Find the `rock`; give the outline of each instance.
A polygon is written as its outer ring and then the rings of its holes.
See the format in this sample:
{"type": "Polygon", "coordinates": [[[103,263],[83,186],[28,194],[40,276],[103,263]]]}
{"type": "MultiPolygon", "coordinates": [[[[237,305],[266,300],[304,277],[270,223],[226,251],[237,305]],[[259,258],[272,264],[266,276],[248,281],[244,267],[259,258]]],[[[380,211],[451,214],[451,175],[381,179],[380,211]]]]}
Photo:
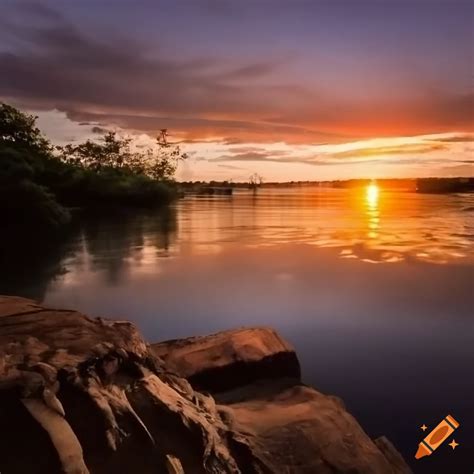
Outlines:
{"type": "Polygon", "coordinates": [[[331,397],[324,395],[309,387],[283,380],[269,382],[265,381],[216,396],[217,404],[225,404],[233,419],[232,429],[244,434],[252,451],[257,454],[263,463],[271,472],[283,472],[302,474],[361,473],[365,474],[398,473],[405,472],[392,464],[365,433],[354,418],[348,413],[331,397]]]}
{"type": "Polygon", "coordinates": [[[277,378],[287,377],[300,380],[300,366],[294,349],[271,328],[244,328],[217,333],[209,336],[167,341],[152,345],[153,353],[164,360],[168,369],[187,379],[195,389],[214,392],[223,391],[253,382],[262,378],[277,378]]]}
{"type": "Polygon", "coordinates": [[[65,417],[65,412],[63,407],[61,403],[50,389],[46,388],[45,388],[43,392],[43,400],[46,405],[47,406],[51,409],[55,411],[62,416],[65,417]]]}
{"type": "Polygon", "coordinates": [[[410,474],[411,471],[406,464],[404,459],[394,446],[385,436],[381,436],[374,441],[376,445],[384,455],[390,463],[390,464],[396,468],[398,473],[405,474],[410,474]]]}
{"type": "Polygon", "coordinates": [[[372,442],[335,397],[329,397],[301,384],[298,360],[293,350],[275,331],[265,328],[230,331],[202,338],[168,342],[149,347],[132,324],[93,319],[74,311],[49,309],[22,298],[0,297],[0,425],[4,434],[0,448],[0,473],[5,474],[73,473],[78,474],[140,473],[213,474],[319,473],[402,474],[410,472],[401,457],[387,440],[372,442]],[[214,396],[196,390],[197,385],[213,392],[214,396]],[[219,383],[212,381],[215,376],[223,378],[219,383]]]}
{"type": "Polygon", "coordinates": [[[0,297],[0,351],[2,355],[2,372],[0,376],[0,425],[5,434],[0,445],[0,473],[54,473],[58,472],[125,473],[166,473],[171,467],[179,472],[179,463],[186,473],[238,473],[239,468],[227,444],[232,435],[221,420],[213,401],[204,403],[209,397],[195,393],[187,381],[163,370],[132,324],[93,319],[74,311],[45,308],[22,298],[0,297]]]}
{"type": "Polygon", "coordinates": [[[299,366],[294,349],[271,328],[248,328],[222,332],[208,336],[171,341],[152,345],[152,350],[164,360],[169,367],[182,377],[186,377],[195,388],[205,389],[213,393],[221,417],[232,431],[244,434],[250,450],[270,472],[301,473],[362,473],[366,474],[395,473],[405,474],[411,472],[402,457],[385,437],[374,442],[367,436],[354,418],[347,412],[343,403],[338,397],[325,395],[301,383],[299,366]],[[212,376],[225,379],[214,382],[212,376]]]}
{"type": "Polygon", "coordinates": [[[78,440],[67,421],[61,416],[39,400],[33,399],[23,399],[22,402],[32,416],[44,429],[48,434],[60,459],[65,474],[88,474],[89,472],[84,462],[82,450],[81,446],[78,440]]]}
{"type": "Polygon", "coordinates": [[[168,455],[166,456],[167,464],[168,474],[185,474],[180,461],[179,460],[179,459],[172,455],[168,455]]]}

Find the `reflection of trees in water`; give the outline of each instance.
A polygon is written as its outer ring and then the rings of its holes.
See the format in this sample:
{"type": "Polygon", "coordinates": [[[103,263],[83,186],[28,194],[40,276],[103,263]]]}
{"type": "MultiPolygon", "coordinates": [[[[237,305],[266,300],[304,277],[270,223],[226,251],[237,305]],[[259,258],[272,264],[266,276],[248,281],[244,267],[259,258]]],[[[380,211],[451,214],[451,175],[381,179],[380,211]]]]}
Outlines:
{"type": "Polygon", "coordinates": [[[143,251],[145,247],[153,249],[165,255],[174,241],[177,227],[176,210],[172,208],[165,208],[154,212],[122,214],[110,216],[106,219],[100,218],[87,220],[83,226],[83,232],[86,249],[92,260],[93,270],[105,271],[107,283],[112,284],[118,284],[124,274],[131,265],[140,265],[144,255],[143,251]]]}
{"type": "Polygon", "coordinates": [[[23,243],[16,248],[11,248],[9,252],[2,253],[0,260],[0,294],[18,295],[42,301],[51,283],[66,272],[67,261],[73,260],[76,267],[84,263],[80,253],[85,251],[89,256],[93,270],[104,271],[108,284],[117,284],[130,265],[140,265],[145,247],[153,249],[165,257],[175,239],[177,228],[176,210],[172,207],[148,212],[125,212],[104,216],[103,214],[85,218],[80,223],[76,224],[62,240],[38,243],[34,244],[32,236],[30,244],[23,243]]]}
{"type": "Polygon", "coordinates": [[[79,250],[80,242],[80,227],[74,224],[61,239],[43,241],[37,241],[33,235],[28,240],[19,237],[17,243],[10,242],[7,251],[3,252],[0,257],[0,294],[21,296],[31,298],[39,301],[43,300],[50,282],[65,272],[64,262],[68,257],[73,255],[79,250]]]}

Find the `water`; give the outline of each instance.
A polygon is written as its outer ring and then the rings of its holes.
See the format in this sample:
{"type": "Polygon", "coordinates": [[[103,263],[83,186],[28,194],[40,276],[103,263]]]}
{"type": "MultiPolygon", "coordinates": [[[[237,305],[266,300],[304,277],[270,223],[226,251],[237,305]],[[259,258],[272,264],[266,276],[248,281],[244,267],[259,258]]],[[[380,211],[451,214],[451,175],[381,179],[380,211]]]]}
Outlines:
{"type": "Polygon", "coordinates": [[[473,472],[471,454],[474,448],[473,385],[474,349],[474,195],[424,195],[399,190],[306,188],[262,189],[256,194],[239,190],[231,197],[186,197],[168,211],[114,217],[86,222],[63,246],[47,256],[25,266],[21,264],[1,282],[0,292],[33,297],[55,306],[75,308],[89,314],[134,320],[149,341],[203,334],[234,327],[267,325],[275,327],[294,345],[301,360],[304,380],[324,392],[338,394],[372,437],[386,434],[413,465],[414,472],[473,472]],[[462,424],[454,436],[459,445],[455,452],[445,444],[432,456],[416,462],[413,457],[422,435],[421,424],[433,427],[450,413],[462,424]]]}

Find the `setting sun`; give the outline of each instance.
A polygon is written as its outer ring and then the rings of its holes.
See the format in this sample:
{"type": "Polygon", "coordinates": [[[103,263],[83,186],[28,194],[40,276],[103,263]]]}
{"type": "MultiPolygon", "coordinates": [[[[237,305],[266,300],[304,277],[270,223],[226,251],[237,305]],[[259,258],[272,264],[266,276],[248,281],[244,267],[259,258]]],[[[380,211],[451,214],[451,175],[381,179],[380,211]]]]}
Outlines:
{"type": "Polygon", "coordinates": [[[370,207],[376,207],[378,203],[379,198],[380,190],[377,184],[373,183],[372,183],[366,187],[366,199],[370,207]]]}

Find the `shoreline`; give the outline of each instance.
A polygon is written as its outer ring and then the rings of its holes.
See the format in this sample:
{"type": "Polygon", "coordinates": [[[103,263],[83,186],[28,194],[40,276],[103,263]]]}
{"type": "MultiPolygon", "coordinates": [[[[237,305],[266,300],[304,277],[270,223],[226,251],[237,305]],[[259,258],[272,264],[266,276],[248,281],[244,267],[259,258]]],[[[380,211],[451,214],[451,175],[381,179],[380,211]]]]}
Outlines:
{"type": "Polygon", "coordinates": [[[240,472],[244,473],[285,472],[346,472],[347,467],[360,474],[403,474],[411,472],[399,453],[385,437],[371,440],[337,397],[323,394],[304,384],[301,378],[298,358],[293,348],[271,328],[261,327],[230,330],[206,336],[181,339],[152,344],[146,342],[132,323],[90,317],[71,310],[47,308],[25,298],[1,296],[0,302],[0,396],[2,403],[1,422],[10,435],[1,448],[0,469],[7,473],[15,466],[25,473],[34,472],[35,455],[27,457],[20,455],[26,443],[51,454],[42,461],[48,464],[48,472],[90,472],[94,473],[123,472],[157,472],[240,472]]]}

